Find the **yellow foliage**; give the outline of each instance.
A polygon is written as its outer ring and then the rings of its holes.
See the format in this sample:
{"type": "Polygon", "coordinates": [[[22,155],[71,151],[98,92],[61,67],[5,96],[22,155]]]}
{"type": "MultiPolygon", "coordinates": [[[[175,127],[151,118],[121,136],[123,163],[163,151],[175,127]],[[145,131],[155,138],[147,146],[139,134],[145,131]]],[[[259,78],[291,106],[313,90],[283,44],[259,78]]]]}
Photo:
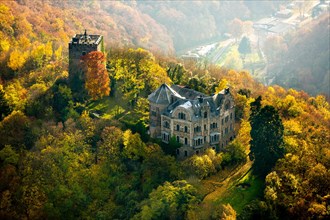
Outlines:
{"type": "Polygon", "coordinates": [[[215,90],[216,90],[216,93],[218,93],[222,91],[224,89],[228,87],[228,81],[225,79],[221,79],[218,85],[215,90]]]}
{"type": "Polygon", "coordinates": [[[29,89],[29,98],[30,100],[34,100],[39,97],[39,96],[47,91],[47,87],[44,82],[40,83],[37,83],[32,85],[29,89]]]}
{"type": "Polygon", "coordinates": [[[268,90],[269,93],[274,94],[275,94],[275,89],[271,86],[269,86],[267,90],[268,90]]]}
{"type": "Polygon", "coordinates": [[[9,41],[5,39],[1,39],[0,42],[0,51],[7,52],[9,50],[10,46],[10,45],[9,41]]]}
{"type": "Polygon", "coordinates": [[[14,81],[13,83],[9,84],[5,87],[5,94],[4,96],[5,98],[8,102],[11,107],[16,110],[21,110],[24,108],[27,96],[27,90],[24,88],[22,86],[19,81],[14,81]]]}
{"type": "Polygon", "coordinates": [[[30,47],[31,43],[29,39],[25,36],[21,36],[18,40],[18,44],[20,48],[25,50],[30,47]]]}
{"type": "Polygon", "coordinates": [[[59,46],[59,47],[54,53],[56,60],[59,60],[62,56],[62,46],[59,46]]]}
{"type": "Polygon", "coordinates": [[[7,64],[11,69],[16,71],[17,70],[21,69],[24,65],[26,63],[27,53],[23,53],[17,50],[14,50],[10,55],[10,56],[9,60],[7,64]]]}
{"type": "Polygon", "coordinates": [[[300,134],[302,132],[302,128],[300,123],[296,120],[295,120],[291,119],[293,120],[284,121],[283,124],[285,129],[285,133],[288,134],[300,134]]]}
{"type": "Polygon", "coordinates": [[[50,41],[48,42],[47,43],[44,48],[44,54],[47,58],[51,58],[53,54],[52,46],[52,42],[50,41]]]}

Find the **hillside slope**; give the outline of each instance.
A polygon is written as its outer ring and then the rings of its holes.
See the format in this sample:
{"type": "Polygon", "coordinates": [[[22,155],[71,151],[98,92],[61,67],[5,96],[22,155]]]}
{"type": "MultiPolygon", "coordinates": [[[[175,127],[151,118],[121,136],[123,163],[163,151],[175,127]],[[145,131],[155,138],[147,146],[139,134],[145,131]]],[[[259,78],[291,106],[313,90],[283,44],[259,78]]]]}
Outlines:
{"type": "Polygon", "coordinates": [[[304,90],[314,95],[322,93],[330,97],[330,68],[329,64],[330,56],[330,46],[329,42],[330,36],[329,21],[330,15],[328,14],[304,27],[300,30],[291,38],[287,44],[288,48],[287,52],[283,55],[281,59],[273,65],[272,72],[277,74],[273,83],[281,85],[286,87],[304,90]]]}
{"type": "MultiPolygon", "coordinates": [[[[10,12],[15,18],[13,19],[18,21],[23,20],[32,28],[32,32],[38,35],[37,39],[44,38],[49,38],[55,41],[59,38],[66,44],[70,38],[76,33],[81,33],[86,29],[91,33],[95,33],[102,34],[105,38],[107,45],[128,46],[140,46],[155,51],[161,51],[167,53],[172,53],[174,48],[172,41],[164,27],[158,24],[149,16],[140,12],[136,9],[122,2],[116,1],[48,1],[34,0],[30,1],[20,0],[15,1],[5,1],[0,3],[5,5],[10,8],[10,12]]],[[[4,17],[0,20],[7,20],[9,17],[4,17]]]]}

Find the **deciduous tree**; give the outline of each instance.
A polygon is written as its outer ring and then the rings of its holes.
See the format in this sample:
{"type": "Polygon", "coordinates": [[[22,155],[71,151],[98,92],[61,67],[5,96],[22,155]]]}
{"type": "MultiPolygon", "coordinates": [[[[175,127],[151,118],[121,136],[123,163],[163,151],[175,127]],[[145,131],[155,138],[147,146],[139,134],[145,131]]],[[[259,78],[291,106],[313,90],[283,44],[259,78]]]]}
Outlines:
{"type": "Polygon", "coordinates": [[[149,198],[141,203],[141,212],[136,215],[133,219],[170,219],[184,219],[186,212],[194,205],[199,201],[196,197],[196,191],[193,186],[183,180],[181,181],[176,181],[172,183],[166,182],[163,186],[159,186],[156,190],[154,190],[150,193],[149,198]]]}
{"type": "Polygon", "coordinates": [[[235,38],[235,39],[237,43],[238,38],[240,38],[243,33],[243,30],[244,22],[237,18],[236,18],[230,22],[229,25],[228,29],[230,34],[235,38]]]}
{"type": "Polygon", "coordinates": [[[110,79],[105,67],[105,54],[99,51],[93,51],[89,53],[82,57],[82,60],[84,64],[86,69],[85,76],[85,87],[89,95],[95,100],[104,96],[105,96],[109,95],[110,91],[110,79]]]}

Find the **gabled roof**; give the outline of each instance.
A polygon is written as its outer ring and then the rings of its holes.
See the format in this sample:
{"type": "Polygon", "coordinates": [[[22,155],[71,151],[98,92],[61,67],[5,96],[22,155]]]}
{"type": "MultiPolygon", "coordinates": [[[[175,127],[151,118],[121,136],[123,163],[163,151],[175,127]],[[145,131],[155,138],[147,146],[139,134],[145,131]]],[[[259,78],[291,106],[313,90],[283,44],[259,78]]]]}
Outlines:
{"type": "Polygon", "coordinates": [[[162,84],[159,88],[148,96],[148,100],[151,102],[158,104],[170,104],[171,102],[171,97],[172,95],[180,98],[183,98],[175,91],[166,84],[162,84]]]}

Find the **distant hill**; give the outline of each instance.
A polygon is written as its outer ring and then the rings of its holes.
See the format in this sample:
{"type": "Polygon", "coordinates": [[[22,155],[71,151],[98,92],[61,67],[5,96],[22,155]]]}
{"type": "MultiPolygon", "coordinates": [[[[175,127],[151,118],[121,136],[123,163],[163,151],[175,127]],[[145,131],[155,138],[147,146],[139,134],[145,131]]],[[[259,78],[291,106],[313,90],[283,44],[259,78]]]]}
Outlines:
{"type": "Polygon", "coordinates": [[[59,0],[17,0],[15,1],[1,1],[0,4],[4,4],[11,8],[13,15],[23,15],[32,26],[34,32],[45,34],[47,36],[59,37],[57,33],[62,36],[70,37],[77,32],[83,32],[85,28],[91,33],[96,32],[105,36],[105,40],[109,45],[113,44],[119,46],[139,46],[154,51],[159,51],[170,54],[177,50],[183,49],[216,38],[227,32],[228,22],[235,18],[239,18],[243,20],[249,20],[271,14],[277,10],[283,2],[277,2],[265,1],[256,5],[254,1],[159,1],[97,1],[93,0],[89,1],[77,0],[73,1],[59,0]]]}
{"type": "Polygon", "coordinates": [[[246,0],[244,1],[138,1],[135,3],[140,11],[150,16],[158,23],[165,26],[173,41],[175,49],[179,50],[190,47],[197,44],[203,43],[211,39],[218,38],[228,31],[228,25],[233,19],[238,18],[242,20],[251,20],[270,15],[279,9],[287,1],[252,1],[246,0]]]}
{"type": "Polygon", "coordinates": [[[273,82],[274,84],[278,84],[290,88],[290,87],[303,90],[313,95],[321,93],[326,94],[329,98],[330,94],[330,48],[329,41],[330,37],[329,22],[330,15],[327,14],[305,26],[295,33],[287,43],[288,50],[277,63],[276,63],[271,71],[277,74],[273,82]]]}
{"type": "MultiPolygon", "coordinates": [[[[24,19],[26,25],[32,28],[32,32],[36,34],[34,38],[39,40],[40,38],[67,43],[70,38],[76,33],[83,33],[84,29],[87,29],[89,33],[95,33],[102,34],[105,38],[107,45],[126,46],[138,46],[147,48],[153,51],[160,51],[170,53],[174,51],[172,40],[168,34],[166,28],[158,23],[148,15],[141,13],[138,9],[119,1],[70,1],[58,0],[54,1],[40,0],[17,0],[15,1],[1,1],[0,5],[3,4],[10,9],[9,13],[13,15],[18,22],[24,19]]],[[[10,33],[4,33],[7,38],[11,38],[10,33]]],[[[1,24],[5,20],[9,18],[1,18],[1,24]]]]}

